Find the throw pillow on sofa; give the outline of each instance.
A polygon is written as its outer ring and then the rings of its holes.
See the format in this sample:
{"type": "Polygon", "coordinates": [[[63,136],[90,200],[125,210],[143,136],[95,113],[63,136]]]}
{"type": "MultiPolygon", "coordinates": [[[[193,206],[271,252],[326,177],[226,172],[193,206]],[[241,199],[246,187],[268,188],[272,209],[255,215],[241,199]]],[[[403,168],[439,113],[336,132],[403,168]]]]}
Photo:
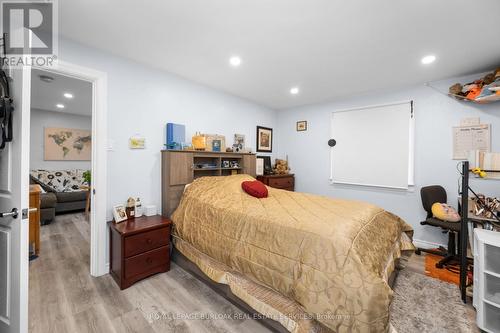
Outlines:
{"type": "Polygon", "coordinates": [[[32,170],[31,175],[36,181],[48,187],[56,192],[70,192],[81,191],[80,186],[87,185],[83,179],[83,170],[77,169],[73,170],[57,170],[53,171],[47,170],[32,170]]]}

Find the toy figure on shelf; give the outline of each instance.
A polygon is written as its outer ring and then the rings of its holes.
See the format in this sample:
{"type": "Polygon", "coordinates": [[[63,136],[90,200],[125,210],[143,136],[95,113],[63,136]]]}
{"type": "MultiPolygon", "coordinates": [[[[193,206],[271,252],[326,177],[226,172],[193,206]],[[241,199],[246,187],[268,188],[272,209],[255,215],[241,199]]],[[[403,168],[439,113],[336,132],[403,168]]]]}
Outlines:
{"type": "Polygon", "coordinates": [[[127,218],[130,219],[135,217],[135,207],[136,203],[134,198],[130,197],[127,199],[126,210],[127,218]]]}
{"type": "Polygon", "coordinates": [[[288,162],[287,160],[277,159],[275,161],[274,173],[277,174],[288,174],[290,170],[288,166],[288,162]]]}

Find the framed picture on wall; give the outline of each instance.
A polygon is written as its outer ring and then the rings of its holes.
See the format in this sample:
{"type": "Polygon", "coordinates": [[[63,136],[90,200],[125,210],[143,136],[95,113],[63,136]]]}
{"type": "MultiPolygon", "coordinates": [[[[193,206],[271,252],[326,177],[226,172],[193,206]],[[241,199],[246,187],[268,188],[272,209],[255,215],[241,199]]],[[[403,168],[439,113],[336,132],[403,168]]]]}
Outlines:
{"type": "Polygon", "coordinates": [[[233,151],[236,152],[243,152],[245,149],[245,135],[241,134],[234,134],[234,138],[233,151]]]}
{"type": "Polygon", "coordinates": [[[129,138],[129,148],[132,149],[145,149],[145,137],[136,134],[136,135],[133,136],[129,138]]]}
{"type": "Polygon", "coordinates": [[[272,152],[272,143],[273,129],[265,127],[257,126],[256,140],[257,140],[256,146],[257,148],[257,152],[272,152]]]}
{"type": "Polygon", "coordinates": [[[296,126],[296,131],[307,131],[307,121],[297,121],[296,126]]]}
{"type": "Polygon", "coordinates": [[[49,161],[59,161],[63,160],[80,161],[91,161],[91,131],[83,129],[57,128],[47,128],[44,129],[44,160],[49,161]]]}

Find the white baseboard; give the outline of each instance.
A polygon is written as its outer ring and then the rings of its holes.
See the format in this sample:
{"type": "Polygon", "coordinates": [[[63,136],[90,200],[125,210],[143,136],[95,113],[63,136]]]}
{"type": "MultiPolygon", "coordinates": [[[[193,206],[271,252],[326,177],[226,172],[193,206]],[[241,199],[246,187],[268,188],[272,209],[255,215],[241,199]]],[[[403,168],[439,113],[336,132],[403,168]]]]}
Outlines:
{"type": "Polygon", "coordinates": [[[413,244],[417,247],[425,249],[433,249],[438,248],[441,246],[445,248],[447,248],[447,245],[430,242],[416,239],[413,239],[413,244]]]}
{"type": "Polygon", "coordinates": [[[106,269],[106,274],[109,274],[110,270],[110,263],[108,263],[110,262],[106,263],[105,267],[106,269]]]}

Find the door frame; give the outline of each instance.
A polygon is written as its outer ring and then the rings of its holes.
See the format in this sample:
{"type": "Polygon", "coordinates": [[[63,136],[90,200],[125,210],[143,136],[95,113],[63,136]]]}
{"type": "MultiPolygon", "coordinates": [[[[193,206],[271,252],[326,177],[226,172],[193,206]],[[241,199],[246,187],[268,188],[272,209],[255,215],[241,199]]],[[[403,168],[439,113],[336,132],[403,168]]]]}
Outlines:
{"type": "MultiPolygon", "coordinates": [[[[7,305],[11,304],[7,311],[7,318],[0,318],[0,320],[10,326],[11,331],[28,332],[28,319],[29,255],[28,246],[29,224],[29,220],[22,217],[22,210],[28,208],[29,204],[29,153],[30,131],[30,93],[31,67],[23,66],[22,68],[12,69],[7,74],[10,78],[15,79],[21,76],[20,96],[12,92],[18,88],[12,89],[19,82],[12,82],[11,93],[16,99],[14,102],[16,107],[14,115],[18,121],[14,121],[14,134],[15,139],[19,134],[23,139],[19,142],[15,141],[8,143],[10,158],[9,164],[10,171],[8,177],[12,179],[16,178],[21,180],[20,188],[14,190],[11,183],[7,192],[1,192],[0,196],[6,194],[15,196],[17,201],[16,205],[19,210],[19,216],[10,223],[19,223],[18,233],[14,236],[20,241],[18,251],[14,253],[10,252],[7,265],[11,271],[14,262],[19,263],[19,275],[10,280],[10,271],[8,276],[7,305]],[[12,145],[16,145],[18,154],[13,155],[12,150],[12,145]],[[20,165],[21,168],[13,169],[13,160],[17,160],[14,165],[20,165]],[[11,295],[11,287],[16,296],[11,295]],[[19,72],[14,75],[14,71],[19,72]]],[[[13,251],[10,243],[8,251],[13,251]]],[[[13,241],[10,236],[8,242],[13,241]]]]}
{"type": "Polygon", "coordinates": [[[107,73],[63,61],[59,61],[53,66],[33,66],[33,68],[42,70],[87,81],[92,84],[92,154],[92,183],[90,221],[90,227],[91,231],[90,240],[90,274],[97,277],[109,273],[109,267],[106,262],[107,246],[106,248],[107,224],[106,218],[107,202],[107,73]]]}

